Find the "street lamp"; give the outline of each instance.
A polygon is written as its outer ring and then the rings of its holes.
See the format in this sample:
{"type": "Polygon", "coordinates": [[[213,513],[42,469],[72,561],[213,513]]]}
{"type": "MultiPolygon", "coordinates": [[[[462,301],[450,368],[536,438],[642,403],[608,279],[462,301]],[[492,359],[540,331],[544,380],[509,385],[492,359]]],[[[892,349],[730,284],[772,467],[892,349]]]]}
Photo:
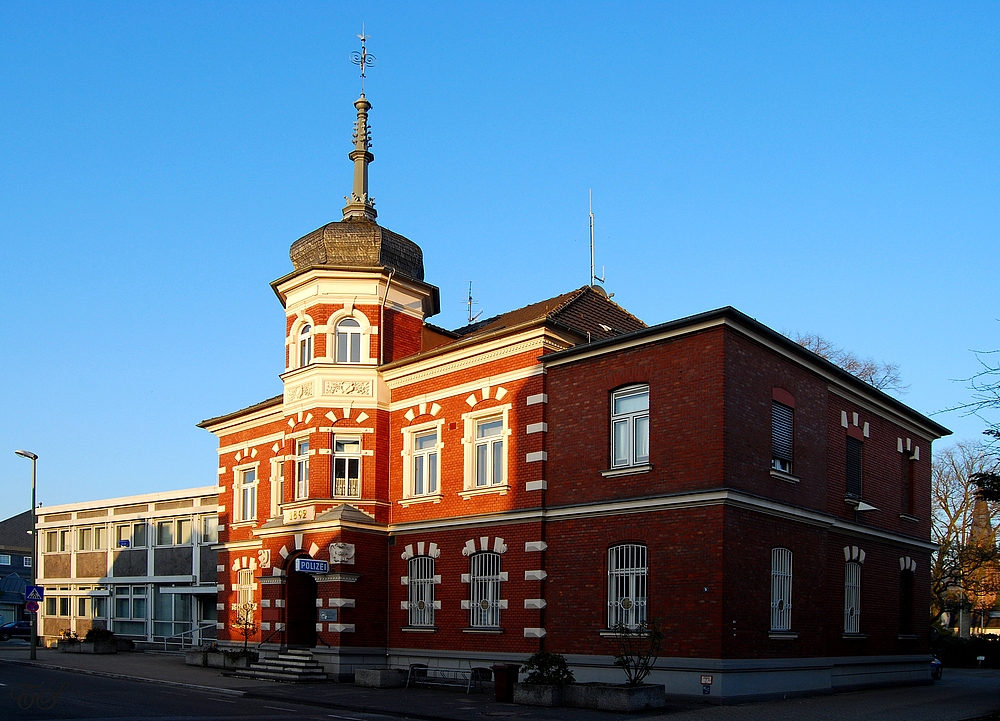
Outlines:
{"type": "MultiPolygon", "coordinates": [[[[16,455],[32,460],[32,496],[31,500],[32,522],[31,528],[32,542],[32,559],[31,570],[32,585],[36,585],[37,573],[37,546],[36,493],[36,480],[37,454],[26,450],[15,450],[16,455]]],[[[37,633],[37,624],[38,612],[33,612],[31,616],[30,660],[36,660],[37,633]]]]}

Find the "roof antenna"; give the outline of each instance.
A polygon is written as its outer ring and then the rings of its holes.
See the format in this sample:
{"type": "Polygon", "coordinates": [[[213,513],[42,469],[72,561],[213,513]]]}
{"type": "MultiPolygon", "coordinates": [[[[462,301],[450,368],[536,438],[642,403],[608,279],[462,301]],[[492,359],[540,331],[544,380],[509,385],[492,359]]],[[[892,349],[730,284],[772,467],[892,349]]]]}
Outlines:
{"type": "Polygon", "coordinates": [[[470,280],[467,302],[468,312],[468,323],[471,324],[475,322],[482,314],[484,310],[480,310],[474,314],[473,311],[473,305],[478,303],[474,301],[472,289],[473,284],[470,280]]]}
{"type": "Polygon", "coordinates": [[[595,275],[595,245],[594,232],[595,220],[593,210],[593,192],[590,188],[590,210],[589,214],[590,232],[590,278],[589,285],[596,288],[596,282],[605,283],[605,273],[603,265],[601,278],[595,275]]]}

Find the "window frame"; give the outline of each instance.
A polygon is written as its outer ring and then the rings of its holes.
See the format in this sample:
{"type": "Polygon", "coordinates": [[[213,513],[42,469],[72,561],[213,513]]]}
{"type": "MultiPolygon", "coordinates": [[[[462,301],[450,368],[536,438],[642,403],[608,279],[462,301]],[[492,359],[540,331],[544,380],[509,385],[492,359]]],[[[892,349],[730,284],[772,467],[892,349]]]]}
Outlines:
{"type": "Polygon", "coordinates": [[[509,421],[509,415],[513,404],[502,404],[462,414],[464,432],[462,440],[464,451],[464,465],[463,490],[459,493],[464,497],[484,493],[506,493],[510,486],[509,463],[512,431],[509,421]],[[501,479],[496,479],[492,454],[488,454],[488,484],[478,485],[478,449],[482,444],[492,448],[497,443],[501,444],[500,471],[501,479]],[[481,424],[501,421],[501,430],[499,436],[494,436],[482,443],[478,437],[478,430],[481,424]]]}
{"type": "Polygon", "coordinates": [[[335,498],[361,498],[363,483],[363,434],[335,433],[332,440],[331,487],[331,496],[335,498]],[[351,494],[350,471],[353,460],[357,465],[356,491],[351,494]],[[357,452],[338,451],[338,443],[346,443],[349,442],[357,442],[357,452]],[[342,463],[345,468],[343,493],[338,493],[338,468],[342,463]]]}
{"type": "Polygon", "coordinates": [[[285,479],[285,468],[284,457],[272,459],[271,465],[270,488],[271,499],[270,516],[273,518],[281,516],[284,503],[285,479]]]}
{"type": "Polygon", "coordinates": [[[257,520],[259,504],[259,489],[260,485],[259,462],[234,467],[233,471],[235,476],[234,501],[236,512],[236,518],[235,523],[251,523],[257,520]],[[247,480],[249,474],[253,474],[252,480],[247,480]],[[253,505],[248,510],[248,501],[253,505]]]}
{"type": "Polygon", "coordinates": [[[236,584],[234,584],[234,590],[236,594],[236,603],[238,608],[248,603],[255,609],[258,607],[255,601],[255,593],[257,586],[255,581],[253,568],[242,568],[238,570],[236,584]]]}
{"type": "Polygon", "coordinates": [[[630,629],[634,629],[647,622],[648,616],[648,548],[645,544],[628,542],[609,546],[606,554],[607,564],[607,629],[613,629],[620,623],[630,629]],[[631,562],[625,566],[622,562],[631,562]]]}
{"type": "Polygon", "coordinates": [[[781,473],[792,474],[794,466],[794,445],[795,411],[794,407],[772,398],[771,430],[772,452],[771,469],[781,473]]]}
{"type": "Polygon", "coordinates": [[[775,632],[791,632],[792,591],[793,575],[793,554],[790,549],[782,547],[772,548],[771,559],[771,576],[770,631],[775,632]]]}
{"type": "Polygon", "coordinates": [[[855,635],[860,633],[862,564],[854,560],[845,562],[844,589],[844,634],[855,635]]]}
{"type": "Polygon", "coordinates": [[[311,322],[307,322],[300,327],[296,337],[297,357],[297,367],[302,368],[311,364],[314,358],[314,337],[313,326],[311,322]]]}
{"type": "Polygon", "coordinates": [[[363,324],[356,318],[352,316],[346,316],[336,321],[334,332],[334,359],[336,363],[355,365],[365,362],[364,341],[365,336],[363,324]],[[345,340],[343,348],[344,354],[342,358],[341,351],[341,339],[342,335],[345,340]],[[347,327],[351,330],[341,330],[347,327]],[[354,359],[355,351],[357,359],[354,359]]]}
{"type": "Polygon", "coordinates": [[[309,462],[311,446],[309,437],[293,439],[295,453],[294,456],[294,465],[295,501],[309,499],[309,462]]]}
{"type": "Polygon", "coordinates": [[[474,629],[501,629],[502,591],[503,576],[501,554],[495,551],[480,551],[470,555],[469,593],[470,627],[474,629]]]}
{"type": "Polygon", "coordinates": [[[643,467],[649,465],[650,437],[649,414],[650,408],[650,387],[648,383],[636,383],[616,389],[611,393],[609,411],[610,409],[610,453],[611,469],[615,470],[619,469],[643,467]],[[646,408],[633,411],[617,412],[615,408],[617,400],[644,394],[646,398],[646,408]],[[627,433],[627,454],[623,460],[619,460],[618,447],[616,432],[617,425],[626,423],[627,433]],[[636,425],[643,420],[645,421],[645,437],[646,453],[644,457],[636,453],[637,432],[636,425]]]}
{"type": "Polygon", "coordinates": [[[404,506],[412,503],[427,502],[439,502],[443,496],[441,485],[441,462],[445,445],[443,438],[444,422],[443,418],[406,427],[401,430],[403,441],[403,447],[400,453],[402,460],[402,497],[398,502],[404,506]],[[420,494],[415,494],[415,465],[416,439],[432,432],[437,433],[436,445],[432,448],[422,449],[419,453],[424,456],[432,452],[437,452],[436,483],[436,490],[432,492],[426,491],[420,494]]]}
{"type": "Polygon", "coordinates": [[[864,478],[864,442],[852,436],[846,436],[845,453],[845,474],[846,496],[853,499],[859,499],[863,498],[864,478]]]}
{"type": "Polygon", "coordinates": [[[409,559],[407,563],[408,579],[408,626],[413,627],[434,628],[436,603],[435,604],[436,562],[433,557],[425,555],[418,555],[409,559]]]}
{"type": "Polygon", "coordinates": [[[12,556],[8,554],[0,554],[0,566],[9,566],[13,565],[12,560],[12,556]]]}

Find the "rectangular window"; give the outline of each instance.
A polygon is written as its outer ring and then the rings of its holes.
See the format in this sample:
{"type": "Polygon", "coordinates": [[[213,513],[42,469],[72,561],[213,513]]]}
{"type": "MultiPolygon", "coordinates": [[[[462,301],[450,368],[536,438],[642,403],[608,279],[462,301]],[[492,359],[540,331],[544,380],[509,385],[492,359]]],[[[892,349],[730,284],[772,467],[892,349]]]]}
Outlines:
{"type": "Polygon", "coordinates": [[[902,456],[903,460],[902,477],[902,513],[912,516],[915,512],[915,508],[916,462],[911,454],[905,453],[902,456]]]}
{"type": "Polygon", "coordinates": [[[437,430],[414,436],[413,467],[413,495],[433,494],[437,492],[438,484],[438,459],[437,430]]]}
{"type": "Polygon", "coordinates": [[[852,437],[846,437],[846,482],[847,496],[860,499],[862,495],[862,453],[863,445],[861,441],[852,437]]]}
{"type": "Polygon", "coordinates": [[[272,463],[271,478],[272,476],[271,493],[271,517],[276,517],[281,515],[281,506],[285,501],[285,470],[283,461],[278,460],[272,463]]]}
{"type": "Polygon", "coordinates": [[[793,434],[793,409],[776,401],[772,401],[772,468],[785,473],[792,473],[793,434]]]}
{"type": "Polygon", "coordinates": [[[59,548],[59,552],[65,552],[70,550],[69,545],[69,530],[58,530],[59,548]]]}
{"type": "Polygon", "coordinates": [[[504,455],[503,424],[503,418],[493,418],[476,422],[476,431],[475,449],[476,457],[476,487],[482,487],[502,484],[505,482],[503,466],[504,455]]]}
{"type": "Polygon", "coordinates": [[[254,603],[254,585],[253,570],[249,569],[241,569],[238,573],[236,591],[237,589],[237,601],[238,605],[243,606],[254,603]]]}
{"type": "Polygon", "coordinates": [[[127,547],[131,545],[131,526],[125,525],[120,525],[116,527],[116,543],[118,547],[127,547]]]}
{"type": "Polygon", "coordinates": [[[62,597],[58,599],[59,601],[59,617],[70,617],[70,598],[66,597],[62,597]]]}
{"type": "Polygon", "coordinates": [[[145,547],[147,544],[147,528],[144,522],[134,523],[132,529],[132,547],[145,547]]]}
{"type": "Polygon", "coordinates": [[[147,619],[147,609],[146,586],[134,586],[132,589],[132,619],[147,619]]]}
{"type": "Polygon", "coordinates": [[[612,466],[616,468],[648,464],[649,458],[649,389],[646,384],[622,389],[612,394],[612,416],[611,420],[612,442],[612,466]]]}
{"type": "Polygon", "coordinates": [[[108,598],[102,596],[100,597],[94,597],[92,600],[92,610],[93,618],[107,618],[107,606],[108,598]]]}
{"type": "Polygon", "coordinates": [[[55,616],[57,607],[56,605],[57,599],[54,597],[46,597],[45,600],[45,614],[48,616],[55,616]]]}
{"type": "Polygon", "coordinates": [[[914,633],[914,575],[913,571],[906,569],[901,572],[900,579],[900,634],[909,635],[914,633]]]}
{"type": "Polygon", "coordinates": [[[308,498],[309,492],[309,440],[298,440],[296,444],[295,477],[296,485],[295,489],[296,499],[303,499],[308,498]]]}
{"type": "Polygon", "coordinates": [[[500,624],[500,593],[501,587],[500,554],[493,552],[481,552],[470,556],[470,603],[471,611],[470,626],[477,628],[498,628],[500,624]]]}
{"type": "Polygon", "coordinates": [[[334,496],[341,497],[361,497],[361,437],[345,437],[337,436],[334,441],[334,496]]]}
{"type": "Polygon", "coordinates": [[[409,560],[408,565],[409,625],[429,627],[434,625],[434,588],[435,560],[427,556],[417,556],[409,560]]]}
{"type": "Polygon", "coordinates": [[[131,599],[129,587],[125,586],[115,588],[115,618],[129,619],[131,616],[131,599]]]}
{"type": "Polygon", "coordinates": [[[174,544],[174,523],[171,519],[166,521],[159,521],[157,524],[157,545],[164,546],[169,546],[174,544]]]}
{"type": "Polygon", "coordinates": [[[771,631],[789,631],[791,627],[790,621],[792,576],[792,552],[788,549],[775,547],[772,551],[771,574],[771,631]]]}
{"type": "Polygon", "coordinates": [[[92,538],[93,532],[91,528],[82,528],[78,530],[78,543],[77,550],[82,551],[87,551],[92,549],[92,538]]]}
{"type": "Polygon", "coordinates": [[[90,599],[87,597],[79,597],[78,599],[77,616],[81,618],[91,618],[90,603],[90,599]]]}
{"type": "Polygon", "coordinates": [[[56,552],[58,547],[58,541],[57,534],[54,530],[46,533],[46,544],[45,548],[46,552],[56,552]]]}
{"type": "Polygon", "coordinates": [[[177,545],[190,545],[192,542],[192,521],[189,519],[179,519],[177,522],[177,545]]]}
{"type": "Polygon", "coordinates": [[[7,566],[11,566],[11,555],[6,555],[0,554],[0,565],[7,566]]]}
{"type": "Polygon", "coordinates": [[[646,622],[647,594],[647,547],[639,544],[622,544],[610,548],[608,552],[608,628],[614,628],[620,625],[630,628],[635,628],[646,622]]]}
{"type": "Polygon", "coordinates": [[[23,566],[26,567],[32,567],[32,558],[30,557],[24,557],[23,560],[23,566]]]}
{"type": "Polygon", "coordinates": [[[94,550],[105,550],[107,547],[107,528],[103,526],[98,526],[94,528],[94,550]]]}
{"type": "Polygon", "coordinates": [[[255,467],[239,471],[239,517],[240,521],[251,521],[256,519],[257,509],[257,475],[255,467]]]}
{"type": "Polygon", "coordinates": [[[860,633],[860,602],[861,564],[852,561],[845,564],[845,593],[844,616],[844,632],[851,634],[860,633]]]}
{"type": "Polygon", "coordinates": [[[216,543],[218,540],[218,519],[216,515],[202,518],[202,543],[216,543]]]}

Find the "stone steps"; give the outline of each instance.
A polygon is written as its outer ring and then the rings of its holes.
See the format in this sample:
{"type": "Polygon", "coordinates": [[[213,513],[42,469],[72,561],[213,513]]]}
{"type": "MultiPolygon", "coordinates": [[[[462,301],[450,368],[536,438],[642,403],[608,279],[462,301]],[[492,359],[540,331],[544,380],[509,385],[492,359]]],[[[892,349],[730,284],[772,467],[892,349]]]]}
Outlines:
{"type": "Polygon", "coordinates": [[[276,658],[264,658],[245,669],[228,669],[222,673],[227,676],[246,678],[252,678],[290,683],[299,683],[320,682],[328,680],[322,666],[317,662],[309,651],[291,650],[278,654],[276,658]]]}

